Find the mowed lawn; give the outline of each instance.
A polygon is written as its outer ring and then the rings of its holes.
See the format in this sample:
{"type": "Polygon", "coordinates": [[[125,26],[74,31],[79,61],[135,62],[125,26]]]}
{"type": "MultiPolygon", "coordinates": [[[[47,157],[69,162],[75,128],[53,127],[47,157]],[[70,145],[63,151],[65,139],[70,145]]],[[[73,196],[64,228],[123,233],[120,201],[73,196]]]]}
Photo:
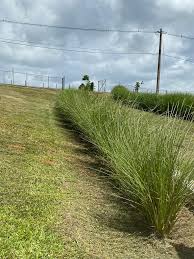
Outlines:
{"type": "MultiPolygon", "coordinates": [[[[65,183],[74,181],[74,176],[69,168],[65,158],[68,152],[66,146],[66,138],[56,126],[52,111],[55,99],[55,92],[51,90],[35,90],[5,87],[1,86],[0,89],[0,193],[1,197],[0,201],[1,205],[0,216],[0,258],[54,258],[63,257],[65,250],[65,245],[64,240],[59,233],[60,226],[62,219],[59,215],[65,208],[69,198],[75,194],[74,190],[65,188],[65,183]]],[[[76,252],[76,247],[71,250],[76,252]]]]}
{"type": "Polygon", "coordinates": [[[24,88],[0,86],[0,258],[97,258],[101,259],[112,258],[124,259],[143,258],[194,258],[194,217],[191,210],[185,209],[182,214],[169,240],[161,241],[148,234],[140,216],[123,201],[118,197],[119,193],[113,187],[107,176],[97,173],[103,167],[93,153],[84,143],[80,142],[72,131],[59,124],[54,112],[54,108],[57,92],[53,90],[24,88]]]}

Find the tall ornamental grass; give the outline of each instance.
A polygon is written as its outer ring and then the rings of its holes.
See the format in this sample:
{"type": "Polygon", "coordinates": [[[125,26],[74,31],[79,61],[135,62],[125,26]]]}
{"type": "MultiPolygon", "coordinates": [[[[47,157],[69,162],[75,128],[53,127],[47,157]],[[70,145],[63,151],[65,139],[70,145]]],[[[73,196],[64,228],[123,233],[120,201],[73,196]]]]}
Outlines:
{"type": "Polygon", "coordinates": [[[117,100],[121,100],[124,104],[134,105],[137,109],[140,109],[146,111],[151,111],[160,114],[171,113],[171,115],[179,115],[179,117],[185,119],[189,120],[193,120],[194,110],[194,97],[192,94],[184,93],[174,93],[166,94],[144,93],[139,93],[131,92],[125,88],[125,95],[121,96],[119,92],[117,90],[117,85],[112,91],[112,95],[113,99],[117,100]]]}
{"type": "Polygon", "coordinates": [[[106,160],[112,171],[111,176],[120,187],[121,192],[123,192],[128,199],[129,203],[142,213],[147,221],[148,225],[154,229],[156,233],[164,236],[170,233],[180,211],[190,197],[192,184],[194,163],[193,158],[186,159],[186,155],[187,146],[183,143],[190,126],[185,126],[184,121],[180,122],[181,132],[176,125],[176,120],[169,117],[165,117],[158,120],[151,114],[138,111],[127,107],[113,101],[107,97],[99,97],[85,91],[66,90],[59,95],[57,103],[57,109],[64,118],[70,120],[76,128],[84,134],[90,142],[97,147],[106,160]]]}

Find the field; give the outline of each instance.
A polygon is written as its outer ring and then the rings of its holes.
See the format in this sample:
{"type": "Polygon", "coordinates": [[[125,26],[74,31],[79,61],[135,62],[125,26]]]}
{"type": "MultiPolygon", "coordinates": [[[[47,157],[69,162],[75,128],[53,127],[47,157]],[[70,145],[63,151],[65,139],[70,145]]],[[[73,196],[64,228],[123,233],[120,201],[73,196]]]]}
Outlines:
{"type": "MultiPolygon", "coordinates": [[[[184,208],[168,239],[159,239],[149,233],[144,222],[137,212],[129,206],[127,202],[119,197],[121,195],[107,175],[103,174],[105,166],[95,149],[80,139],[80,135],[76,134],[74,128],[57,117],[54,109],[57,96],[57,92],[43,89],[30,89],[0,86],[0,155],[1,187],[0,236],[0,258],[130,258],[194,258],[194,218],[192,208],[184,208]]],[[[194,125],[192,126],[185,142],[191,143],[191,147],[186,154],[189,160],[192,149],[194,125]]],[[[154,123],[160,120],[157,116],[151,115],[154,123]]],[[[188,122],[183,122],[182,129],[186,128],[188,122]]]]}

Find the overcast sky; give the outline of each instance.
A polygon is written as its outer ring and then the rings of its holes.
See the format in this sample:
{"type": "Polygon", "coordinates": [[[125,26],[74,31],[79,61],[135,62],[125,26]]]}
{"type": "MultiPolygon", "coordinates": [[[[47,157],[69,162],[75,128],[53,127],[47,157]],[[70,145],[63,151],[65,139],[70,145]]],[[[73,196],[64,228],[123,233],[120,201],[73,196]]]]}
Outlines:
{"type": "MultiPolygon", "coordinates": [[[[106,28],[126,30],[134,30],[138,29],[142,30],[157,31],[161,28],[168,33],[177,34],[194,35],[194,0],[93,0],[1,0],[0,11],[0,19],[6,19],[25,22],[76,27],[99,28],[106,28]]],[[[0,42],[0,69],[5,70],[12,70],[33,73],[66,76],[66,83],[77,86],[80,85],[82,74],[88,74],[92,80],[97,81],[103,79],[107,79],[107,89],[118,83],[128,85],[132,85],[137,81],[144,81],[143,87],[149,89],[155,89],[157,64],[157,56],[143,55],[123,55],[82,53],[66,52],[23,46],[13,45],[0,42]]],[[[40,27],[34,27],[12,24],[0,23],[0,38],[4,38],[34,42],[41,44],[53,46],[57,46],[68,49],[76,48],[99,49],[115,52],[149,52],[158,53],[158,47],[159,35],[155,34],[104,32],[64,30],[40,27]]],[[[163,57],[162,61],[161,82],[161,89],[165,90],[182,91],[194,91],[194,64],[166,57],[163,57]]],[[[170,36],[164,35],[163,53],[170,55],[174,55],[183,58],[194,58],[194,41],[170,36]]],[[[11,80],[11,75],[6,75],[0,72],[0,80],[11,80]]],[[[25,76],[15,74],[15,81],[24,80],[25,76]]]]}

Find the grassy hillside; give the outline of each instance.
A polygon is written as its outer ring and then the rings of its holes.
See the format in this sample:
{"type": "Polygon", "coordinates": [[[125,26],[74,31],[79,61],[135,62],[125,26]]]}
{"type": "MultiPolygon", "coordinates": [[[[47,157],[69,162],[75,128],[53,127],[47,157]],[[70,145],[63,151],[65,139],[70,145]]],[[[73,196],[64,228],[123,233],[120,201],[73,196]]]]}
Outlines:
{"type": "Polygon", "coordinates": [[[55,98],[55,93],[51,91],[32,90],[28,89],[6,87],[0,86],[0,152],[1,207],[0,218],[1,225],[0,232],[1,239],[0,246],[0,258],[42,258],[59,257],[63,255],[63,240],[54,229],[58,227],[57,215],[59,206],[64,206],[65,197],[69,195],[62,188],[62,183],[67,179],[71,180],[72,176],[69,173],[69,169],[64,159],[65,152],[62,147],[65,139],[57,133],[52,113],[52,108],[55,98]]]}
{"type": "Polygon", "coordinates": [[[186,208],[182,213],[169,240],[161,241],[149,236],[142,221],[133,209],[128,207],[126,203],[118,197],[118,192],[112,188],[112,184],[106,176],[98,173],[104,167],[95,156],[94,151],[89,150],[87,145],[79,141],[73,131],[60,123],[55,117],[53,110],[57,94],[53,91],[0,86],[0,200],[1,204],[0,215],[0,258],[120,258],[192,258],[194,251],[194,230],[194,218],[192,212],[186,208]]]}

